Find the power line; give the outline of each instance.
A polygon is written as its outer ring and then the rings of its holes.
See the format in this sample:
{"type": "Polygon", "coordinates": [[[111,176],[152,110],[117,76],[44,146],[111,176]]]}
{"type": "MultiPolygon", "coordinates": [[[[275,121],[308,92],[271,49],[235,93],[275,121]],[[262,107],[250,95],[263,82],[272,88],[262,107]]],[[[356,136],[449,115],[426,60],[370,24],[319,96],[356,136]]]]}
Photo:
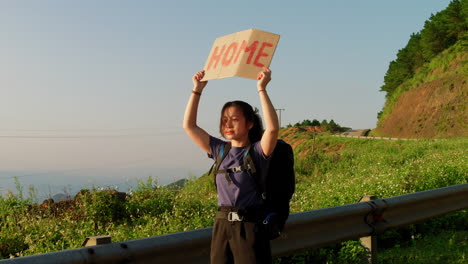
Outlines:
{"type": "MultiPolygon", "coordinates": [[[[72,135],[68,136],[58,135],[33,136],[29,136],[9,135],[0,135],[0,138],[10,138],[41,139],[77,139],[96,138],[126,138],[133,137],[135,138],[140,137],[144,137],[159,136],[156,134],[144,134],[146,135],[141,134],[137,135],[138,134],[128,134],[126,135],[72,135]]],[[[169,132],[168,132],[167,134],[174,134],[169,132]]]]}
{"type": "Polygon", "coordinates": [[[100,138],[130,138],[153,137],[165,135],[175,135],[184,133],[182,129],[160,129],[152,131],[147,131],[143,133],[108,133],[113,131],[118,132],[128,131],[132,129],[103,130],[36,130],[26,130],[4,129],[0,131],[0,138],[7,138],[30,139],[77,139],[100,138]],[[79,133],[69,134],[66,132],[77,132],[79,133]],[[11,133],[13,132],[29,132],[27,133],[11,133]],[[88,131],[93,133],[82,133],[88,131]],[[101,131],[106,133],[96,133],[101,131]],[[7,133],[1,131],[3,131],[10,131],[7,133]],[[42,133],[44,132],[53,132],[51,133],[42,133]]]}
{"type": "Polygon", "coordinates": [[[9,132],[111,132],[132,131],[139,130],[146,131],[151,130],[149,131],[157,130],[155,131],[162,130],[175,129],[179,129],[179,127],[168,127],[166,128],[127,128],[105,129],[94,129],[96,128],[88,129],[15,129],[17,128],[11,129],[5,129],[7,128],[0,129],[0,132],[4,131],[9,132]]]}

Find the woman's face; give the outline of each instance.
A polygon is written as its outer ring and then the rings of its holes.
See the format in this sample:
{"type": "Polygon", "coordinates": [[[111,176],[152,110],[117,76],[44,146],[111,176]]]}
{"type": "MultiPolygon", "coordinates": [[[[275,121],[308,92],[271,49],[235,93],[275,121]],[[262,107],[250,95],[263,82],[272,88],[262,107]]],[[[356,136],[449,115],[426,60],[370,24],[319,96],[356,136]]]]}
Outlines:
{"type": "Polygon", "coordinates": [[[223,113],[222,122],[222,132],[224,137],[229,140],[244,140],[248,139],[248,131],[252,128],[253,124],[252,122],[247,122],[243,113],[240,108],[234,106],[230,106],[225,109],[223,113]]]}

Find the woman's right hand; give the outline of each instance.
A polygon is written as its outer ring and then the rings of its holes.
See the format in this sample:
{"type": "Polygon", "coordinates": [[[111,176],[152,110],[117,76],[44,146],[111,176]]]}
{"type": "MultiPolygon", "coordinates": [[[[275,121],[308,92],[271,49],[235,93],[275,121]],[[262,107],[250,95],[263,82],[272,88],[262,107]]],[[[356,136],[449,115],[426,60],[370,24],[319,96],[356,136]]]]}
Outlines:
{"type": "Polygon", "coordinates": [[[202,92],[202,91],[205,87],[208,82],[209,81],[201,81],[203,78],[205,74],[205,71],[203,70],[200,71],[194,74],[192,79],[194,86],[194,90],[197,92],[202,92]]]}

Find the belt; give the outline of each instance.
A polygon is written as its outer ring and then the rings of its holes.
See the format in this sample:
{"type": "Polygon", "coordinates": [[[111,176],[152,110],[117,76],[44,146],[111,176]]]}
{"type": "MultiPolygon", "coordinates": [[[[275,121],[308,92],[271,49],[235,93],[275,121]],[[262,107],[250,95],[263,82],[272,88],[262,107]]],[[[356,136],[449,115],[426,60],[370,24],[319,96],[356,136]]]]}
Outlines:
{"type": "Polygon", "coordinates": [[[216,219],[226,219],[230,222],[236,222],[247,221],[247,219],[243,217],[245,216],[239,214],[236,212],[228,212],[218,211],[216,214],[216,219]]]}
{"type": "Polygon", "coordinates": [[[251,207],[243,207],[227,206],[220,206],[219,208],[218,206],[218,211],[227,212],[244,212],[248,210],[252,210],[251,207]]]}
{"type": "Polygon", "coordinates": [[[216,214],[216,219],[225,219],[231,222],[238,222],[242,221],[249,222],[256,222],[261,221],[265,214],[263,208],[243,207],[236,207],[222,206],[218,207],[218,211],[216,214]]]}

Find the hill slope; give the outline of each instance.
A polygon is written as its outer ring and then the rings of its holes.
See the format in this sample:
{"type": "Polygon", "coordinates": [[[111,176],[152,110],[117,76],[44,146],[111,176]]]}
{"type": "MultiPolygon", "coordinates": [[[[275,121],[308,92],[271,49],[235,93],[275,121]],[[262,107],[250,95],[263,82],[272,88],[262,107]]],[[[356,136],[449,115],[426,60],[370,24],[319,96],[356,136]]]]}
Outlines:
{"type": "Polygon", "coordinates": [[[468,113],[466,108],[468,91],[466,82],[468,71],[466,46],[461,41],[440,54],[429,63],[423,66],[415,76],[398,87],[396,91],[387,99],[376,129],[372,131],[372,135],[379,135],[406,138],[439,138],[463,136],[468,136],[468,113]]]}

